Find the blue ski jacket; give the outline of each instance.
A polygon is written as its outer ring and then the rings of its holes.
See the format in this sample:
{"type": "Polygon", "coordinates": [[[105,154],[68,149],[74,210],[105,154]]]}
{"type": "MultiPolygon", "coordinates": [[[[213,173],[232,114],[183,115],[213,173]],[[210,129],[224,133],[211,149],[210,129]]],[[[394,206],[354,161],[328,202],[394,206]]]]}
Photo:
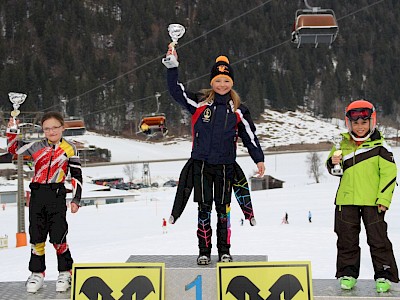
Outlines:
{"type": "Polygon", "coordinates": [[[228,94],[222,95],[217,94],[213,103],[203,103],[202,94],[186,91],[184,85],[178,81],[178,68],[172,68],[167,70],[167,78],[169,91],[174,100],[189,111],[192,115],[192,130],[193,140],[191,158],[198,160],[205,161],[211,164],[230,164],[234,163],[236,159],[237,137],[241,138],[251,157],[256,164],[264,161],[264,155],[258,140],[255,134],[256,129],[250,115],[249,110],[242,103],[236,111],[233,110],[233,103],[228,94]]]}

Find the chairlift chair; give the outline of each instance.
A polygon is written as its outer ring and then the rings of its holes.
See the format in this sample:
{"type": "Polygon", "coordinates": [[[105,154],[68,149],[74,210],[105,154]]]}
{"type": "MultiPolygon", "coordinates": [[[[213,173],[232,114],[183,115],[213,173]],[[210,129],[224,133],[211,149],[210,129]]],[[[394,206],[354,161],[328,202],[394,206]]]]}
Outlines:
{"type": "Polygon", "coordinates": [[[65,130],[63,134],[64,136],[68,136],[81,135],[85,134],[86,130],[85,124],[83,119],[73,118],[75,117],[70,117],[69,119],[65,119],[64,124],[65,130]]]}
{"type": "Polygon", "coordinates": [[[160,134],[164,137],[166,135],[168,131],[166,125],[166,118],[165,114],[162,113],[158,114],[153,113],[153,114],[143,116],[139,124],[139,131],[149,136],[154,136],[160,134]]]}
{"type": "Polygon", "coordinates": [[[336,38],[338,33],[338,26],[334,11],[331,9],[322,9],[318,7],[310,7],[305,0],[308,9],[300,9],[296,11],[294,26],[292,33],[292,42],[297,44],[297,49],[304,44],[313,44],[316,49],[320,43],[330,46],[336,38]]]}

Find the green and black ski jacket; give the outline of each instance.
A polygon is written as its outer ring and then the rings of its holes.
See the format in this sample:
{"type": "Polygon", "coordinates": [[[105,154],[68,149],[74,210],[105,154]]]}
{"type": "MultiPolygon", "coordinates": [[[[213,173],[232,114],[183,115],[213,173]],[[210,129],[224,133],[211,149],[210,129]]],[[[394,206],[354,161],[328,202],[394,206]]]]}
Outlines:
{"type": "MultiPolygon", "coordinates": [[[[341,175],[340,183],[336,194],[335,205],[375,206],[379,204],[389,208],[396,183],[397,169],[391,148],[388,146],[380,132],[376,130],[369,139],[359,145],[354,142],[349,133],[342,133],[342,140],[340,144],[340,150],[342,150],[342,158],[341,165],[343,169],[343,175],[341,175]]],[[[326,164],[330,174],[334,166],[331,159],[333,153],[337,150],[334,145],[329,155],[326,164]]]]}

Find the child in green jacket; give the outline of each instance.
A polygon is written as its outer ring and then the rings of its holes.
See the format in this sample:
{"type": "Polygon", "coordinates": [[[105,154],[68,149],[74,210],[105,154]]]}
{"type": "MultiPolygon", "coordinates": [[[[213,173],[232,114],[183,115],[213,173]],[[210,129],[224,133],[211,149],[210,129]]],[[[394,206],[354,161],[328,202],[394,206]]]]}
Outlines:
{"type": "Polygon", "coordinates": [[[377,292],[388,292],[391,287],[391,282],[399,282],[398,271],[391,243],[387,234],[387,224],[384,219],[386,212],[389,208],[396,183],[397,169],[391,149],[386,143],[382,135],[376,128],[376,112],[374,107],[370,102],[363,100],[358,100],[351,103],[346,109],[345,119],[348,132],[342,134],[339,150],[334,146],[329,155],[327,162],[328,171],[333,175],[337,175],[341,177],[335,200],[335,222],[334,229],[337,236],[337,267],[336,276],[340,281],[341,289],[350,290],[356,285],[360,267],[360,257],[359,236],[361,228],[361,219],[363,220],[373,265],[377,292]],[[344,172],[335,172],[334,165],[339,165],[344,172]]]}

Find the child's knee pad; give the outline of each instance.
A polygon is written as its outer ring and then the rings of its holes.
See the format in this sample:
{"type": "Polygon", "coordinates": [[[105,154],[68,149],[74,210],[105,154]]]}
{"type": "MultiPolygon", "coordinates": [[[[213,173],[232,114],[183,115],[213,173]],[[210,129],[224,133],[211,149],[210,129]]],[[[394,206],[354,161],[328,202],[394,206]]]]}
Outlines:
{"type": "Polygon", "coordinates": [[[53,244],[54,249],[55,248],[57,255],[60,255],[64,253],[68,250],[68,245],[67,243],[64,243],[60,244],[53,244]]]}
{"type": "Polygon", "coordinates": [[[41,242],[43,243],[31,244],[31,252],[36,255],[41,256],[43,256],[45,253],[45,242],[41,242]]]}

